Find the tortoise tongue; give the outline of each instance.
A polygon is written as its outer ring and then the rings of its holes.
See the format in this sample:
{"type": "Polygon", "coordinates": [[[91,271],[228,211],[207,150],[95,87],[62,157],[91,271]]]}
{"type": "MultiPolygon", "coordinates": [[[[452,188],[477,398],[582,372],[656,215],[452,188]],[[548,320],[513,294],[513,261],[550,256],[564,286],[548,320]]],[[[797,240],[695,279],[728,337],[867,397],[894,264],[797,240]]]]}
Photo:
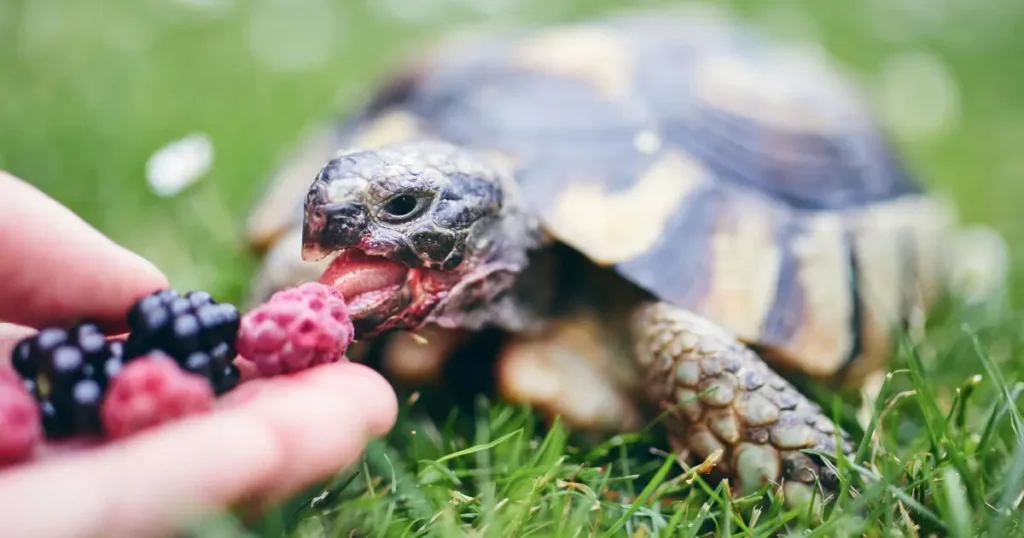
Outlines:
{"type": "Polygon", "coordinates": [[[357,311],[381,302],[404,286],[409,270],[406,266],[383,257],[366,255],[360,252],[342,254],[331,262],[321,277],[320,282],[330,285],[344,297],[351,310],[357,311]]]}

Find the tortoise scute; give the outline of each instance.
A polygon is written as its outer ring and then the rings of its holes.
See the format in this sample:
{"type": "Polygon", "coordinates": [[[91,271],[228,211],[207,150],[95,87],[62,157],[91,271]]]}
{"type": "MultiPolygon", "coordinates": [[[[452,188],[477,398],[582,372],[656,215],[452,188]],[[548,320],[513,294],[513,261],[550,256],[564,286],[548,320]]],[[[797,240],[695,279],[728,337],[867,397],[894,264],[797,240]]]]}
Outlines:
{"type": "Polygon", "coordinates": [[[648,397],[666,413],[666,426],[675,443],[699,458],[707,458],[717,450],[725,451],[717,469],[733,476],[739,491],[753,491],[767,483],[784,484],[791,481],[814,485],[818,481],[826,490],[834,487],[834,476],[824,463],[804,454],[802,450],[811,449],[835,453],[837,446],[835,437],[838,430],[842,449],[849,456],[853,448],[846,433],[839,431],[822,410],[769,368],[757,354],[705,319],[666,303],[653,303],[640,308],[632,320],[637,356],[644,371],[648,397]]]}
{"type": "MultiPolygon", "coordinates": [[[[249,240],[262,246],[267,264],[254,288],[259,295],[306,278],[312,261],[353,245],[440,273],[436,302],[408,314],[428,323],[469,333],[489,325],[516,333],[498,357],[498,387],[507,400],[524,402],[579,429],[630,429],[645,420],[634,395],[638,389],[662,409],[672,444],[698,459],[720,455],[715,464],[743,492],[778,483],[790,502],[811,498],[817,483],[832,490],[839,480],[825,463],[801,450],[852,453],[850,438],[817,406],[764,362],[818,379],[857,384],[884,367],[903,327],[912,327],[952,284],[966,300],[1004,291],[1008,255],[998,237],[951,235],[956,219],[951,205],[925,191],[848,79],[829,61],[771,41],[722,12],[659,12],[508,34],[441,48],[400,71],[339,128],[317,135],[277,177],[279,183],[250,223],[249,240]],[[551,306],[569,296],[590,313],[567,315],[551,306]],[[300,197],[329,153],[307,200],[303,223],[300,197]],[[575,271],[578,253],[598,277],[575,271]],[[554,269],[568,261],[573,273],[554,269]]],[[[393,359],[397,370],[415,370],[405,360],[393,359]]]]}
{"type": "Polygon", "coordinates": [[[774,480],[781,473],[779,453],[772,446],[745,442],[738,445],[734,450],[734,463],[735,471],[740,478],[742,484],[741,491],[747,493],[756,489],[756,485],[774,480]]]}

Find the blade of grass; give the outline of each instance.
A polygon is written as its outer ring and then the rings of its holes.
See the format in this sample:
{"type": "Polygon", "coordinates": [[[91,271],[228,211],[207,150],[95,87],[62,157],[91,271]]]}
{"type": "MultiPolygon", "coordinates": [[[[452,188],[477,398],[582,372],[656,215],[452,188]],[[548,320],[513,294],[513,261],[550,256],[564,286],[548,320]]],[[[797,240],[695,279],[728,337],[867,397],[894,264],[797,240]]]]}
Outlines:
{"type": "Polygon", "coordinates": [[[944,504],[944,511],[947,517],[951,531],[951,536],[962,538],[970,538],[975,536],[972,528],[968,511],[970,504],[966,496],[966,491],[958,473],[953,468],[946,468],[943,473],[943,477],[941,482],[945,500],[944,504]]]}
{"type": "Polygon", "coordinates": [[[609,530],[602,534],[602,538],[608,538],[620,530],[632,516],[655,491],[664,480],[676,460],[673,456],[666,458],[652,479],[618,520],[613,523],[609,530]]]}
{"type": "Polygon", "coordinates": [[[863,462],[867,457],[872,440],[878,424],[878,421],[886,404],[886,397],[890,391],[890,387],[897,372],[891,372],[886,375],[877,397],[875,403],[871,417],[859,444],[855,454],[855,462],[863,462]]]}
{"type": "Polygon", "coordinates": [[[489,450],[501,444],[518,435],[522,435],[523,429],[518,429],[490,442],[479,445],[475,445],[458,451],[452,452],[433,461],[433,463],[440,464],[458,458],[469,455],[475,454],[480,451],[489,450]]]}
{"type": "MultiPolygon", "coordinates": [[[[880,484],[893,495],[912,508],[922,516],[945,531],[948,531],[944,522],[934,513],[900,488],[892,484],[880,480],[880,484]]],[[[865,476],[871,476],[879,478],[878,475],[863,467],[851,461],[852,466],[865,476]]]]}
{"type": "Polygon", "coordinates": [[[907,356],[914,386],[917,393],[915,398],[922,410],[924,426],[927,432],[932,447],[934,466],[938,465],[947,457],[963,477],[971,477],[965,482],[969,498],[977,498],[980,491],[980,485],[976,480],[976,475],[972,474],[966,460],[966,456],[957,443],[953,442],[943,442],[948,436],[948,426],[937,404],[938,399],[931,383],[926,382],[924,365],[920,362],[920,358],[912,349],[907,356]],[[942,425],[941,429],[937,428],[938,423],[942,425]]]}
{"type": "Polygon", "coordinates": [[[1024,384],[1017,384],[1012,392],[1008,401],[1004,399],[1000,399],[994,403],[988,419],[983,429],[977,446],[975,449],[975,454],[983,454],[988,450],[988,446],[997,432],[997,425],[1010,410],[1016,407],[1015,403],[1024,391],[1024,384]]]}
{"type": "Polygon", "coordinates": [[[433,518],[437,509],[419,486],[413,474],[409,473],[402,464],[403,458],[382,440],[375,440],[368,444],[365,460],[373,475],[392,476],[392,490],[397,497],[402,500],[404,506],[417,520],[428,521],[433,518]]]}
{"type": "Polygon", "coordinates": [[[1016,407],[1013,397],[1004,379],[1000,370],[994,363],[989,355],[984,349],[979,339],[973,332],[969,332],[974,347],[979,359],[992,379],[997,389],[1007,404],[1007,409],[1010,415],[1011,423],[1013,430],[1017,437],[1018,446],[1024,448],[1024,424],[1020,414],[1016,407]]]}
{"type": "Polygon", "coordinates": [[[989,536],[1003,536],[1008,523],[1008,519],[1016,513],[1021,497],[1024,492],[1024,449],[1018,446],[1011,466],[1006,478],[1001,485],[1002,494],[995,506],[995,515],[992,520],[989,529],[989,536]]]}

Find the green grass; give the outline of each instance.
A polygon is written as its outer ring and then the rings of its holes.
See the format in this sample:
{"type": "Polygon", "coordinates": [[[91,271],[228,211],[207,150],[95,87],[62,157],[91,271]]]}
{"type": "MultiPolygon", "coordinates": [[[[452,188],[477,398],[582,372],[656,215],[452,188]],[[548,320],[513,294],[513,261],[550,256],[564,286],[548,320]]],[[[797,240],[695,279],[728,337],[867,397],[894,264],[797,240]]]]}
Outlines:
{"type": "Polygon", "coordinates": [[[1020,355],[1019,318],[1007,312],[981,313],[959,308],[931,326],[929,339],[904,348],[884,386],[854,461],[838,463],[845,470],[840,498],[820,512],[784,506],[778,492],[769,488],[744,497],[733,497],[723,483],[712,482],[658,448],[665,446],[656,428],[584,444],[559,424],[548,427],[527,409],[478,401],[477,405],[445,415],[426,411],[422,399],[408,398],[403,405],[401,421],[388,439],[371,444],[363,461],[269,515],[256,528],[266,536],[766,536],[796,534],[815,536],[1024,536],[1024,519],[1019,507],[1024,491],[1024,431],[1018,406],[1024,383],[1006,377],[1013,368],[1007,359],[1020,355]]]}
{"type": "MultiPolygon", "coordinates": [[[[900,350],[867,431],[875,441],[862,443],[858,460],[866,465],[843,473],[859,493],[844,495],[814,526],[803,511],[785,511],[774,492],[739,499],[666,457],[656,431],[589,444],[561,428],[543,425],[529,410],[482,402],[459,410],[425,413],[430,397],[403,394],[402,418],[390,437],[371,445],[363,462],[270,513],[246,532],[270,536],[681,536],[803,534],[818,536],[1022,536],[1019,505],[1024,487],[1024,429],[1018,407],[1024,374],[1019,333],[1021,290],[1015,288],[1008,308],[954,308],[931,320],[925,338],[900,350]]],[[[308,124],[351,108],[398,55],[421,40],[463,23],[482,22],[466,2],[440,2],[428,21],[401,21],[353,0],[291,0],[307,17],[303,24],[289,26],[287,13],[265,11],[284,1],[0,0],[0,166],[38,185],[107,234],[156,262],[180,289],[203,288],[228,301],[241,299],[256,262],[238,239],[244,215],[269,172],[308,124]],[[143,178],[147,156],[165,143],[195,131],[207,132],[216,148],[215,165],[206,179],[176,198],[162,200],[149,192],[143,178]],[[330,39],[325,56],[305,69],[281,71],[259,59],[295,42],[317,49],[316,39],[330,39]],[[254,55],[253,37],[263,37],[268,19],[299,31],[254,55]],[[203,3],[228,6],[220,11],[187,7],[203,3]]],[[[1024,37],[1011,34],[1024,20],[1024,4],[1010,0],[848,2],[747,0],[729,5],[778,31],[814,26],[825,46],[872,89],[886,61],[898,54],[923,50],[944,65],[957,90],[956,122],[928,137],[897,137],[928,184],[953,196],[967,222],[983,222],[1000,229],[1011,245],[1016,276],[1024,242],[1024,221],[1018,217],[1024,162],[1019,146],[1024,134],[1024,78],[1019,69],[1024,37]]],[[[606,11],[616,2],[525,0],[517,20],[555,20],[606,11]]],[[[241,535],[237,521],[230,517],[204,526],[203,536],[241,535]]],[[[916,93],[894,112],[914,108],[916,93]]],[[[842,412],[851,412],[852,402],[837,399],[842,412]]],[[[923,102],[931,87],[919,85],[923,102]]],[[[886,116],[896,129],[899,116],[886,116]]]]}

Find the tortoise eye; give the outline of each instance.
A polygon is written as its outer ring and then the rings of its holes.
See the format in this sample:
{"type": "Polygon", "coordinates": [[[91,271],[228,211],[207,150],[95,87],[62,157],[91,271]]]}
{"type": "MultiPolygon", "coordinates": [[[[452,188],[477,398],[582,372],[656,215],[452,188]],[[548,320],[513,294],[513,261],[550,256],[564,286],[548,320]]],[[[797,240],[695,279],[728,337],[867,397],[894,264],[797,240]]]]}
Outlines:
{"type": "Polygon", "coordinates": [[[408,194],[404,194],[393,198],[384,205],[383,209],[389,217],[396,218],[404,218],[413,214],[417,209],[419,205],[419,200],[413,196],[408,194]]]}

